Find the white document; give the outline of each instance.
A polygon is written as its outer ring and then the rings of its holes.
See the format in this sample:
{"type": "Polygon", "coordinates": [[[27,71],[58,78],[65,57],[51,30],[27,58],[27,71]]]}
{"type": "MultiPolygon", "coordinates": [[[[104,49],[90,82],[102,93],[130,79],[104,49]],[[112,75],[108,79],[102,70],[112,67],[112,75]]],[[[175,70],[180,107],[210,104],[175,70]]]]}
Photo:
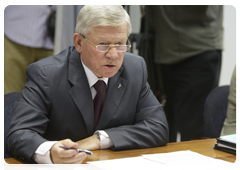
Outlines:
{"type": "Polygon", "coordinates": [[[237,168],[236,164],[216,159],[199,154],[195,152],[189,151],[180,151],[176,152],[164,153],[156,154],[152,154],[144,155],[137,157],[117,159],[98,161],[87,162],[87,163],[95,166],[101,169],[106,170],[237,170],[237,168]]]}
{"type": "Polygon", "coordinates": [[[160,163],[145,159],[143,157],[139,156],[140,157],[125,158],[119,159],[105,160],[101,161],[97,161],[87,162],[87,163],[95,166],[104,170],[156,170],[154,169],[161,170],[178,170],[178,169],[169,165],[160,163]]]}
{"type": "MultiPolygon", "coordinates": [[[[56,168],[38,168],[38,170],[59,170],[56,168]]],[[[73,170],[89,170],[81,166],[79,166],[73,170]]]]}
{"type": "Polygon", "coordinates": [[[164,153],[156,154],[142,155],[145,159],[154,161],[160,163],[169,165],[174,167],[180,170],[233,170],[237,169],[236,164],[221,160],[202,155],[198,153],[190,151],[178,151],[176,152],[164,153]]]}

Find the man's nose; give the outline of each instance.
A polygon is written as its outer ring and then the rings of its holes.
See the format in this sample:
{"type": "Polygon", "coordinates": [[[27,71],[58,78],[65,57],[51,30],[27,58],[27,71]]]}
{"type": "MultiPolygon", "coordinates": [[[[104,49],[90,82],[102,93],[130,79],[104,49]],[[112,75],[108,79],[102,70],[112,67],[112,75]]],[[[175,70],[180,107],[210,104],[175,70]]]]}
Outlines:
{"type": "Polygon", "coordinates": [[[115,46],[111,46],[108,52],[107,53],[107,57],[111,58],[112,59],[116,59],[118,57],[118,53],[115,46]]]}

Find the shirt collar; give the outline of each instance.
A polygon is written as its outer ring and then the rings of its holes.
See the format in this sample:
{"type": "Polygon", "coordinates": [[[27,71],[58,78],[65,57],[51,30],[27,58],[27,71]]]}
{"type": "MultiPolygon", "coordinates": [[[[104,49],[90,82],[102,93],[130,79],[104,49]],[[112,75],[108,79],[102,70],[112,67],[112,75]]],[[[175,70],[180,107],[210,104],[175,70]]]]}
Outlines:
{"type": "Polygon", "coordinates": [[[90,88],[99,80],[103,80],[107,86],[108,83],[108,79],[110,78],[104,78],[106,77],[100,78],[99,78],[86,66],[85,65],[82,61],[83,67],[84,68],[89,84],[90,88]]]}

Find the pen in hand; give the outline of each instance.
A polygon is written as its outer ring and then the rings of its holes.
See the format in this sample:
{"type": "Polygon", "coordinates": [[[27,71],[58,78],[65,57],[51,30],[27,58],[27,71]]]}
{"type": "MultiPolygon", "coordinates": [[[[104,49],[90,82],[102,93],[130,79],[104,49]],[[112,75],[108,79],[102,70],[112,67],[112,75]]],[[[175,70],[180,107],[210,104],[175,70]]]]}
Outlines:
{"type": "Polygon", "coordinates": [[[67,150],[72,149],[76,150],[78,152],[84,152],[89,155],[92,155],[92,152],[87,150],[80,149],[70,148],[69,147],[59,146],[59,147],[67,150]]]}

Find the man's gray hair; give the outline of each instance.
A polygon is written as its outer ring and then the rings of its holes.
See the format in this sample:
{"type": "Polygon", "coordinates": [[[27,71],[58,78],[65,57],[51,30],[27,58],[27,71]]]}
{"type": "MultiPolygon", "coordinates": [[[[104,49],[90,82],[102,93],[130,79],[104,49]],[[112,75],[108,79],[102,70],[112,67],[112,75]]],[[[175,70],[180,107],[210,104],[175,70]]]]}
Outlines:
{"type": "Polygon", "coordinates": [[[77,22],[75,30],[76,33],[79,33],[85,35],[89,32],[92,27],[105,26],[109,26],[114,27],[119,26],[125,23],[127,24],[128,37],[131,34],[132,28],[129,15],[128,15],[126,11],[121,5],[117,6],[118,5],[108,6],[104,6],[106,5],[101,6],[85,5],[80,11],[77,18],[77,22]]]}

